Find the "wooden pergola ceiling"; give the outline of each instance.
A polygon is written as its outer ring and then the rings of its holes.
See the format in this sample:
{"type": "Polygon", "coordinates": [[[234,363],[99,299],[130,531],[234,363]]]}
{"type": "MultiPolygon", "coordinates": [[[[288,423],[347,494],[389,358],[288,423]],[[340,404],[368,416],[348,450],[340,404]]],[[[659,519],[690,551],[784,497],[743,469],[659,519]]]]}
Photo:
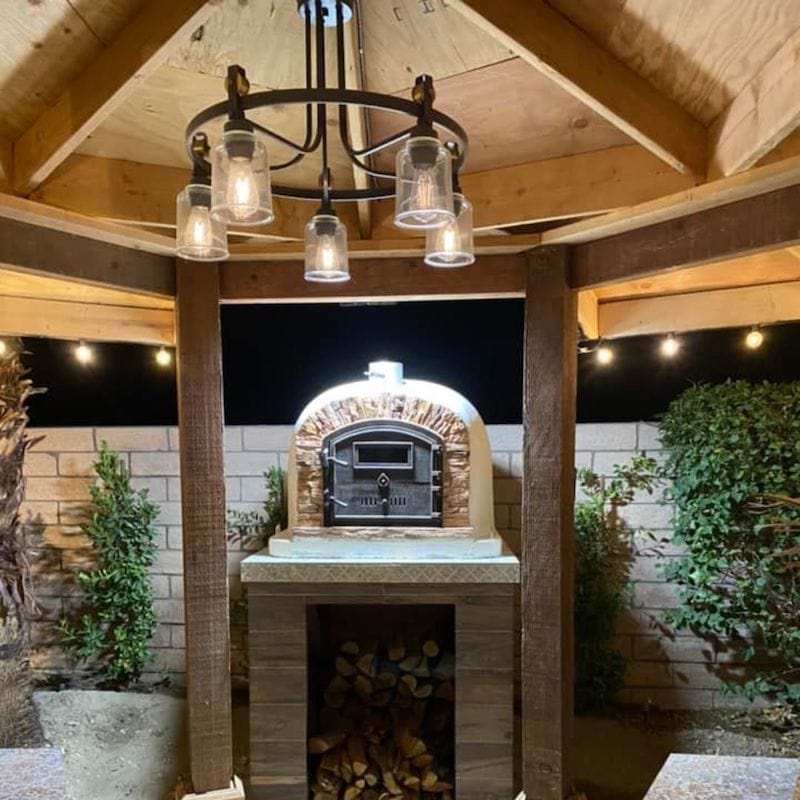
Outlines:
{"type": "MultiPolygon", "coordinates": [[[[800,184],[800,69],[800,5],[794,0],[548,0],[394,0],[390,3],[361,0],[364,25],[364,82],[351,57],[348,84],[406,96],[415,75],[426,71],[436,78],[437,106],[464,122],[472,147],[462,184],[474,205],[482,273],[441,276],[413,267],[422,243],[392,227],[390,202],[339,207],[350,232],[355,279],[340,292],[311,290],[290,274],[312,206],[276,199],[276,222],[261,229],[243,229],[232,236],[232,261],[263,262],[257,297],[243,289],[235,300],[296,301],[303,296],[319,299],[406,297],[417,285],[423,297],[522,296],[521,259],[500,270],[498,254],[509,258],[539,244],[571,244],[575,264],[586,263],[584,244],[597,263],[582,286],[579,309],[585,335],[608,336],[800,318],[794,284],[799,279],[791,231],[761,228],[758,247],[733,239],[709,256],[665,245],[676,229],[656,225],[800,184]],[[644,254],[659,234],[665,237],[651,270],[684,268],[661,278],[648,279],[644,254]],[[497,236],[497,231],[532,225],[553,226],[539,236],[497,236]],[[700,294],[727,313],[701,319],[702,302],[686,293],[700,294]],[[619,247],[638,250],[637,264],[619,247]]],[[[0,181],[0,218],[155,254],[170,254],[175,218],[174,196],[189,176],[182,137],[186,121],[202,106],[221,98],[224,69],[231,61],[245,65],[255,88],[283,88],[303,83],[302,35],[293,0],[92,0],[56,0],[39,4],[19,4],[7,12],[0,34],[0,181]]],[[[391,131],[393,119],[372,113],[351,123],[362,142],[391,131]]],[[[0,272],[0,297],[70,303],[51,286],[15,293],[0,272]]],[[[109,324],[107,337],[166,342],[170,336],[158,321],[150,332],[109,324]]],[[[2,253],[6,269],[39,269],[44,255],[2,253]]],[[[350,187],[357,179],[342,152],[332,153],[336,185],[350,187]]],[[[301,116],[278,109],[269,124],[296,136],[301,116]]],[[[286,176],[294,183],[315,182],[318,165],[313,161],[286,176]]],[[[61,280],[95,281],[64,262],[56,271],[61,280]]],[[[126,298],[116,308],[165,312],[126,298]]],[[[349,51],[356,56],[355,29],[350,25],[349,51]]],[[[129,278],[119,291],[139,292],[129,278]]],[[[61,335],[74,335],[72,321],[61,335]]]]}

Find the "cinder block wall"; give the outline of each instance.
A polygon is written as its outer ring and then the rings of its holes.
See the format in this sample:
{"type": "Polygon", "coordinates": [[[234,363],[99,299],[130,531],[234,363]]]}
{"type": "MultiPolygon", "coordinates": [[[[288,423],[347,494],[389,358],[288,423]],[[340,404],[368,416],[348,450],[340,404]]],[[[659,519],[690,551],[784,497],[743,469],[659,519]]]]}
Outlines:
{"type": "MultiPolygon", "coordinates": [[[[184,668],[184,644],[178,431],[170,427],[32,429],[31,434],[45,438],[29,452],[25,466],[27,486],[23,515],[42,617],[34,626],[33,666],[46,673],[70,668],[57,642],[53,623],[81,602],[71,572],[91,564],[91,552],[79,526],[83,520],[96,452],[102,441],[121,454],[139,488],[148,488],[151,498],[160,505],[158,560],[152,571],[159,625],[153,644],[156,656],[150,670],[182,681],[184,668]]],[[[721,695],[707,665],[724,656],[691,635],[666,636],[655,626],[661,611],[676,604],[675,588],[659,578],[658,560],[677,556],[677,550],[668,546],[663,556],[656,555],[647,536],[636,534],[633,538],[635,556],[631,576],[634,583],[634,610],[620,623],[618,644],[630,661],[624,700],[670,708],[693,708],[729,705],[734,701],[721,695]]],[[[269,465],[286,465],[291,426],[228,426],[225,433],[226,490],[229,508],[244,510],[259,509],[265,493],[263,473],[269,465]]],[[[656,427],[647,423],[579,424],[576,436],[576,465],[589,467],[607,476],[615,464],[624,463],[639,449],[658,457],[660,451],[656,427]]],[[[521,425],[488,426],[493,450],[496,526],[512,549],[519,549],[522,480],[521,425]]],[[[644,526],[659,538],[669,537],[672,508],[658,504],[657,497],[641,495],[623,514],[633,528],[644,526]]],[[[232,597],[240,597],[239,563],[247,554],[237,545],[229,548],[228,561],[232,597]]],[[[242,630],[233,631],[232,656],[234,671],[240,668],[244,645],[242,630]]]]}

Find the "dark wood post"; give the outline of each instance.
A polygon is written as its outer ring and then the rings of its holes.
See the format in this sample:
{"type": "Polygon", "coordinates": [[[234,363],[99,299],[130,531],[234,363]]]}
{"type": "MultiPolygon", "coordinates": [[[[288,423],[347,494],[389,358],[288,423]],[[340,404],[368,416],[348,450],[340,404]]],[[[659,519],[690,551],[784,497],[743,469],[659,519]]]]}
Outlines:
{"type": "Polygon", "coordinates": [[[232,776],[232,744],[226,530],[225,507],[221,343],[219,308],[219,266],[177,261],[177,357],[186,639],[187,690],[191,777],[196,794],[229,788],[232,776]]]}
{"type": "Polygon", "coordinates": [[[565,246],[551,246],[532,250],[527,274],[524,349],[523,423],[524,435],[524,472],[521,545],[521,604],[522,638],[521,678],[522,698],[522,763],[523,787],[529,800],[562,800],[569,786],[568,744],[573,708],[573,561],[574,447],[577,353],[577,295],[568,285],[569,249],[565,246]]]}

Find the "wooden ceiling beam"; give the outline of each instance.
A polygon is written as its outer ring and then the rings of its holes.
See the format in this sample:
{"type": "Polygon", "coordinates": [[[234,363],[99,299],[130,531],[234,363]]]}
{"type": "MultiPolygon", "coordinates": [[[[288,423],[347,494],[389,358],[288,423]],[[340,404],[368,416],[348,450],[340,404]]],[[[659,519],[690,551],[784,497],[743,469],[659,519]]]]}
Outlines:
{"type": "Polygon", "coordinates": [[[800,184],[760,195],[598,240],[575,245],[572,252],[571,267],[572,286],[577,289],[584,289],[658,273],[800,244],[800,184]]]}
{"type": "MultiPolygon", "coordinates": [[[[119,223],[166,228],[175,231],[176,195],[191,178],[189,169],[74,154],[66,159],[43,184],[31,193],[30,197],[38,202],[119,223]]],[[[302,241],[305,227],[316,207],[313,203],[273,197],[274,221],[269,225],[238,229],[231,227],[230,232],[265,241],[302,241]]],[[[337,209],[341,219],[350,227],[357,225],[357,215],[354,204],[348,203],[337,209]]]]}
{"type": "Polygon", "coordinates": [[[14,148],[14,185],[16,193],[25,194],[37,186],[105,120],[164,61],[172,48],[190,35],[214,10],[216,3],[206,0],[148,0],[111,44],[103,49],[94,60],[16,142],[14,148]]]}
{"type": "MultiPolygon", "coordinates": [[[[502,227],[599,214],[632,206],[691,188],[695,183],[691,177],[676,172],[639,145],[631,145],[462,175],[461,184],[474,209],[474,225],[477,230],[490,230],[502,227]]],[[[373,230],[373,238],[396,238],[399,234],[393,224],[394,208],[392,201],[377,203],[379,220],[373,230]]]]}
{"type": "Polygon", "coordinates": [[[704,126],[676,103],[660,93],[653,85],[599,46],[586,34],[542,0],[451,0],[450,5],[574,96],[678,171],[699,176],[706,174],[707,134],[704,126]]]}
{"type": "Polygon", "coordinates": [[[174,311],[170,310],[18,297],[0,295],[0,336],[30,336],[60,339],[85,339],[95,341],[127,342],[158,345],[173,345],[175,341],[174,311]]]}
{"type": "Polygon", "coordinates": [[[628,336],[676,333],[696,330],[739,327],[800,320],[800,281],[735,288],[668,296],[601,302],[599,306],[599,331],[601,336],[608,339],[628,336]]]}
{"type": "Polygon", "coordinates": [[[171,239],[85,217],[6,195],[0,195],[0,267],[58,277],[114,288],[170,297],[175,292],[174,245],[171,239]]]}
{"type": "Polygon", "coordinates": [[[774,148],[800,124],[800,29],[794,33],[751,80],[712,124],[709,133],[709,179],[711,180],[748,169],[774,148]]]}
{"type": "Polygon", "coordinates": [[[593,241],[666,221],[683,217],[800,183],[800,155],[790,158],[655,199],[589,219],[577,221],[542,233],[542,244],[576,244],[593,241]]]}
{"type": "Polygon", "coordinates": [[[13,146],[12,142],[6,139],[0,138],[0,191],[7,191],[12,187],[13,177],[13,146]]]}

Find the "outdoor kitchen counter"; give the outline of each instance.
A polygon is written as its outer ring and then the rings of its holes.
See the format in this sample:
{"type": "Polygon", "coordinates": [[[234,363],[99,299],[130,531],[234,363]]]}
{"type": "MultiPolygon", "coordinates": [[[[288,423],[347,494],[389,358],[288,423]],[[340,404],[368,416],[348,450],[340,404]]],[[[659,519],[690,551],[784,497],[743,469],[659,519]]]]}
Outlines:
{"type": "Polygon", "coordinates": [[[511,554],[484,558],[466,559],[426,559],[412,560],[355,558],[345,559],[317,559],[297,557],[276,557],[263,550],[243,560],[241,567],[241,580],[246,583],[270,582],[287,583],[378,583],[427,584],[432,583],[449,584],[514,584],[520,581],[519,560],[511,554]]]}
{"type": "Polygon", "coordinates": [[[798,800],[800,796],[797,785],[800,762],[796,759],[780,758],[671,754],[647,794],[644,800],[798,800]]]}

